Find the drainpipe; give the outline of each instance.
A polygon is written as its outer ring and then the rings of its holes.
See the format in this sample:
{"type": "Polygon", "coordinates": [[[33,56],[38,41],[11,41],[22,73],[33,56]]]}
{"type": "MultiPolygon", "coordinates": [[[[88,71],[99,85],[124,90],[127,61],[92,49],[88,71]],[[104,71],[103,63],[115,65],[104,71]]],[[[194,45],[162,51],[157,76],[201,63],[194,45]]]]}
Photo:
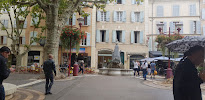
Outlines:
{"type": "Polygon", "coordinates": [[[153,14],[153,5],[155,1],[156,0],[153,0],[152,3],[152,51],[154,51],[154,47],[153,38],[153,30],[154,27],[153,24],[154,26],[153,21],[154,23],[153,19],[154,21],[153,14]]]}

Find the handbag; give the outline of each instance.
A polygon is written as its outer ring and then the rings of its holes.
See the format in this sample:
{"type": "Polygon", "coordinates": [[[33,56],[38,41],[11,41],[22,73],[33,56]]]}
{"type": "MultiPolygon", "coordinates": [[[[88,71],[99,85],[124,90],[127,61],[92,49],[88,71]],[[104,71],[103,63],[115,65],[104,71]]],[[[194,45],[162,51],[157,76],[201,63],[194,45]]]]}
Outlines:
{"type": "Polygon", "coordinates": [[[155,69],[154,74],[155,75],[157,75],[157,71],[155,69]]]}

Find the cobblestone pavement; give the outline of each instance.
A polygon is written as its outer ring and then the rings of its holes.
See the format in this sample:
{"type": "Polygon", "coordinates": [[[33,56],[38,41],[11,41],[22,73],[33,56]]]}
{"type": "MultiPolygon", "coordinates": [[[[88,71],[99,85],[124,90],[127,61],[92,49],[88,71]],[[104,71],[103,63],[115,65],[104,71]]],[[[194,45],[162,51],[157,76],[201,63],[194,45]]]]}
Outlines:
{"type": "Polygon", "coordinates": [[[15,94],[14,92],[14,95],[12,99],[9,100],[44,100],[45,99],[45,95],[42,93],[38,91],[32,90],[27,89],[19,88],[15,94]]]}

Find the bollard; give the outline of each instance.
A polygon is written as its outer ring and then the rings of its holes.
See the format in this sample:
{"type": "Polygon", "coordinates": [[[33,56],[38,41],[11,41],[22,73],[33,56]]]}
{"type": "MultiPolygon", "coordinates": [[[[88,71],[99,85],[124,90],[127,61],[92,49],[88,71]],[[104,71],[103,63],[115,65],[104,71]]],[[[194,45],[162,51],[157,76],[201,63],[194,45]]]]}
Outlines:
{"type": "Polygon", "coordinates": [[[79,66],[76,62],[74,65],[73,72],[73,76],[78,76],[79,66]]]}

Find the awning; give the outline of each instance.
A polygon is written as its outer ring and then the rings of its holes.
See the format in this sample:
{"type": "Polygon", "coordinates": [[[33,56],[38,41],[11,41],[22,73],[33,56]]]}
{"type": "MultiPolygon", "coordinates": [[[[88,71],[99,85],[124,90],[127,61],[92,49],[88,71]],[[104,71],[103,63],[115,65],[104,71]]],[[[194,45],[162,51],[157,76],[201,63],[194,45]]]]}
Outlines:
{"type": "Polygon", "coordinates": [[[98,56],[112,56],[112,54],[98,54],[98,56]]]}
{"type": "MultiPolygon", "coordinates": [[[[158,57],[163,56],[161,51],[149,51],[149,57],[153,58],[154,57],[158,57]]],[[[179,57],[182,57],[184,55],[182,53],[178,53],[179,57]]],[[[168,56],[168,52],[165,52],[165,56],[168,56]]],[[[173,56],[172,54],[171,56],[173,56]]]]}

